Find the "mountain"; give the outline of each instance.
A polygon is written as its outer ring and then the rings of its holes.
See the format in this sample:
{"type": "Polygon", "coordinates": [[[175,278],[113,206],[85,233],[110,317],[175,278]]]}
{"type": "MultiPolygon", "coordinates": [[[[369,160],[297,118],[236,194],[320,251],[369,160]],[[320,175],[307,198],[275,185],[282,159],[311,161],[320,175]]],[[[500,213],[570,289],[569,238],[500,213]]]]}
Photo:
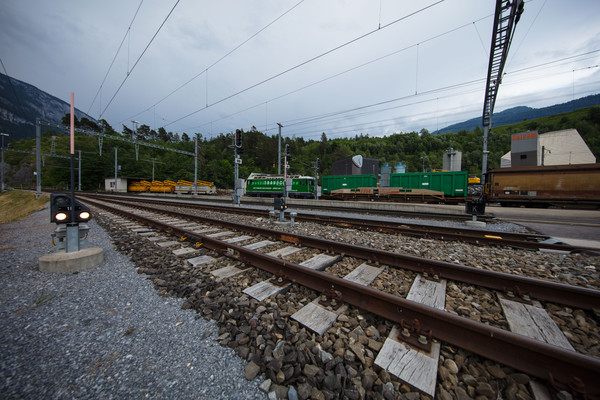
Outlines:
{"type": "MultiPolygon", "coordinates": [[[[493,114],[492,121],[492,125],[496,127],[520,122],[527,120],[564,113],[600,104],[600,94],[595,94],[560,104],[541,108],[534,108],[523,106],[515,107],[493,114]]],[[[457,132],[464,129],[470,131],[482,125],[482,116],[445,127],[433,133],[457,132]]]]}
{"type": "MultiPolygon", "coordinates": [[[[41,90],[34,86],[0,73],[0,131],[9,134],[12,141],[35,136],[35,130],[36,118],[49,122],[60,123],[65,114],[70,113],[70,104],[41,90]]],[[[78,119],[85,117],[92,121],[96,122],[95,119],[75,108],[75,114],[78,119]]]]}

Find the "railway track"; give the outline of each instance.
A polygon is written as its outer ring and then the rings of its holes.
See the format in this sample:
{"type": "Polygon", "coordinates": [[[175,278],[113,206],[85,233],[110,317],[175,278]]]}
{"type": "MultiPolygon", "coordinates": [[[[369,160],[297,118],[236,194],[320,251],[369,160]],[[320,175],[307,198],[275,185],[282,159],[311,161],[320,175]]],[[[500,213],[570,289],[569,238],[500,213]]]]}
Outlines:
{"type": "MultiPolygon", "coordinates": [[[[184,222],[216,226],[245,235],[258,236],[296,247],[317,249],[334,258],[351,257],[368,261],[372,265],[409,270],[419,274],[420,279],[431,278],[435,281],[451,280],[480,286],[505,293],[504,296],[514,299],[515,295],[527,293],[526,297],[587,309],[600,308],[600,292],[593,290],[435,261],[352,245],[214,219],[137,205],[135,210],[119,208],[92,200],[85,200],[93,205],[180,238],[185,237],[187,242],[200,244],[205,248],[268,272],[287,284],[293,282],[320,293],[327,293],[326,301],[353,305],[393,322],[417,339],[427,342],[430,348],[441,340],[544,380],[550,379],[558,390],[566,388],[574,382],[582,382],[585,393],[597,396],[600,392],[600,385],[595,378],[600,367],[600,360],[504,330],[463,318],[444,311],[374,289],[365,285],[305,267],[297,263],[260,252],[231,239],[222,240],[212,232],[185,228],[184,222]],[[167,218],[178,218],[182,223],[168,222],[167,218]]],[[[418,382],[406,382],[429,394],[427,388],[420,387],[418,382]]]]}
{"type": "MultiPolygon", "coordinates": [[[[373,209],[366,211],[356,207],[345,207],[343,202],[336,201],[335,203],[343,203],[340,205],[331,205],[334,201],[324,200],[318,202],[324,207],[314,206],[314,200],[293,199],[288,199],[289,205],[295,209],[315,210],[316,209],[325,209],[332,212],[349,213],[363,213],[371,215],[380,215],[388,217],[403,218],[416,218],[430,220],[465,221],[473,219],[471,215],[433,212],[426,212],[402,210],[385,210],[373,209]]],[[[212,203],[221,203],[226,207],[231,204],[231,197],[200,196],[184,198],[172,196],[173,201],[186,200],[191,203],[199,204],[212,203]]],[[[259,206],[272,207],[273,202],[273,198],[259,198],[244,196],[241,200],[242,206],[259,206]]],[[[142,196],[127,194],[112,193],[108,195],[104,194],[102,196],[118,198],[130,198],[134,196],[141,201],[152,199],[169,198],[169,196],[151,197],[146,195],[142,196]]],[[[478,220],[485,221],[493,221],[494,217],[487,215],[478,216],[478,220]]],[[[346,202],[354,205],[355,202],[346,202]]]]}
{"type": "MultiPolygon", "coordinates": [[[[406,223],[400,223],[388,220],[357,218],[359,217],[322,215],[313,213],[298,212],[295,220],[326,224],[334,226],[383,232],[398,234],[406,236],[427,238],[443,240],[456,240],[473,244],[507,246],[515,248],[569,252],[576,252],[583,251],[594,252],[598,250],[581,247],[576,247],[566,244],[553,242],[550,237],[545,235],[491,231],[406,223]]],[[[173,206],[191,208],[198,208],[220,212],[224,212],[258,216],[265,216],[265,210],[255,209],[192,203],[142,199],[136,199],[137,202],[166,206],[173,206]]],[[[120,196],[108,198],[123,200],[120,196]]],[[[94,198],[106,198],[104,195],[94,198]]]]}

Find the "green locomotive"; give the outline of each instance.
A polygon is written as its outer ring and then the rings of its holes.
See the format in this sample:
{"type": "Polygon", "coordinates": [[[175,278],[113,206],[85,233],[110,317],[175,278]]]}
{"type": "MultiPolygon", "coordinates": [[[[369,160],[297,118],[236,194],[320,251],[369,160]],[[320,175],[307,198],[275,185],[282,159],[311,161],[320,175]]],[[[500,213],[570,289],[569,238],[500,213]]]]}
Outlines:
{"type": "MultiPolygon", "coordinates": [[[[245,192],[246,196],[263,197],[279,197],[283,196],[284,180],[284,175],[278,175],[251,173],[246,181],[245,192]]],[[[291,190],[287,193],[290,198],[315,198],[315,177],[299,175],[288,175],[287,178],[292,180],[291,190]]]]}

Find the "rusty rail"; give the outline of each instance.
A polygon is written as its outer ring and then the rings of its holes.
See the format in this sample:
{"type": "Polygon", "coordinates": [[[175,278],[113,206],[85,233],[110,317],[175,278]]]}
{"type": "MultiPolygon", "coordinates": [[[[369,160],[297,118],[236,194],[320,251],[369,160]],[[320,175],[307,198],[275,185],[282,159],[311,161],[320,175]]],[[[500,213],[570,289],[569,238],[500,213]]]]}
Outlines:
{"type": "MultiPolygon", "coordinates": [[[[221,254],[232,254],[241,261],[275,274],[284,273],[287,279],[319,292],[333,288],[341,293],[343,301],[399,324],[419,320],[422,329],[432,331],[434,337],[536,377],[563,385],[570,385],[576,382],[582,383],[588,396],[595,397],[600,395],[600,381],[597,376],[600,369],[600,360],[554,346],[429,307],[330,275],[232,244],[179,228],[145,217],[91,201],[94,205],[174,235],[188,237],[221,254]]],[[[191,217],[167,211],[166,214],[193,219],[191,217]]],[[[278,233],[279,239],[285,241],[287,234],[278,233]]],[[[291,242],[304,244],[302,240],[291,242]]]]}
{"type": "MultiPolygon", "coordinates": [[[[451,227],[429,226],[421,224],[401,223],[392,221],[376,220],[345,216],[316,215],[302,212],[297,212],[296,221],[304,221],[328,224],[341,227],[393,233],[414,237],[444,240],[456,240],[479,245],[486,244],[536,250],[544,249],[571,252],[583,250],[598,250],[583,248],[578,248],[567,244],[555,243],[546,243],[542,242],[550,237],[542,235],[507,232],[484,231],[471,229],[451,227]]],[[[219,212],[230,212],[251,215],[264,216],[265,210],[213,205],[202,205],[160,200],[136,199],[138,201],[175,207],[198,208],[213,210],[219,212]]],[[[122,198],[116,201],[127,201],[122,198]]]]}
{"type": "MultiPolygon", "coordinates": [[[[442,278],[476,285],[497,291],[518,293],[525,294],[532,298],[589,310],[600,308],[600,291],[596,290],[510,274],[471,267],[440,261],[431,260],[408,255],[327,240],[308,236],[282,232],[265,228],[256,227],[205,217],[189,215],[135,204],[136,208],[165,214],[190,220],[223,226],[240,231],[261,235],[283,241],[331,252],[335,252],[381,264],[422,273],[437,275],[442,278]]],[[[126,202],[113,201],[114,203],[133,206],[126,202]]]]}

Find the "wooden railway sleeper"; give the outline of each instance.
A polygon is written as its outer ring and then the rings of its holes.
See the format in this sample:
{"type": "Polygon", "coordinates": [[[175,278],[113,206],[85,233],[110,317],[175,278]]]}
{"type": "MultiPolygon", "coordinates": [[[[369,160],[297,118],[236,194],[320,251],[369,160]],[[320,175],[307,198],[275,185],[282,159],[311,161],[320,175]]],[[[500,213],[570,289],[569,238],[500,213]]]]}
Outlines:
{"type": "MultiPolygon", "coordinates": [[[[587,392],[592,393],[589,398],[600,396],[600,382],[597,378],[597,372],[600,368],[599,360],[480,323],[385,293],[333,276],[328,275],[293,263],[287,263],[283,266],[282,261],[270,256],[234,245],[224,245],[221,241],[178,228],[174,228],[175,233],[187,235],[194,240],[203,241],[206,247],[216,250],[230,247],[244,256],[250,264],[275,274],[280,269],[285,268],[291,279],[306,287],[320,291],[335,285],[335,290],[345,297],[343,301],[397,323],[404,319],[420,319],[419,325],[434,332],[437,339],[453,344],[483,356],[542,379],[547,379],[549,371],[560,381],[571,381],[576,376],[585,384],[587,392]]],[[[162,225],[162,231],[171,227],[138,215],[127,216],[148,224],[162,225]]],[[[345,250],[363,249],[356,246],[346,246],[345,250]]],[[[311,243],[311,238],[298,236],[304,241],[311,243]]],[[[102,206],[109,209],[113,207],[102,206]]]]}
{"type": "MultiPolygon", "coordinates": [[[[559,283],[543,281],[502,273],[458,265],[440,261],[424,260],[417,257],[342,243],[336,243],[326,240],[305,236],[286,233],[284,234],[303,245],[347,256],[356,257],[370,261],[419,272],[432,267],[439,271],[443,271],[444,278],[474,284],[488,288],[501,291],[518,281],[521,287],[530,292],[530,296],[540,299],[586,309],[598,308],[600,301],[599,291],[580,287],[573,287],[559,283]]],[[[219,223],[230,228],[279,239],[283,233],[264,228],[250,227],[204,217],[192,216],[192,220],[207,223],[219,223]]],[[[188,234],[188,236],[197,238],[201,242],[213,242],[200,235],[188,234]]],[[[179,217],[180,213],[161,210],[163,214],[179,217]]],[[[161,224],[152,221],[146,222],[160,230],[161,224]]],[[[135,206],[139,208],[157,211],[153,207],[135,206]]],[[[216,248],[221,248],[222,245],[215,243],[216,248]]]]}

